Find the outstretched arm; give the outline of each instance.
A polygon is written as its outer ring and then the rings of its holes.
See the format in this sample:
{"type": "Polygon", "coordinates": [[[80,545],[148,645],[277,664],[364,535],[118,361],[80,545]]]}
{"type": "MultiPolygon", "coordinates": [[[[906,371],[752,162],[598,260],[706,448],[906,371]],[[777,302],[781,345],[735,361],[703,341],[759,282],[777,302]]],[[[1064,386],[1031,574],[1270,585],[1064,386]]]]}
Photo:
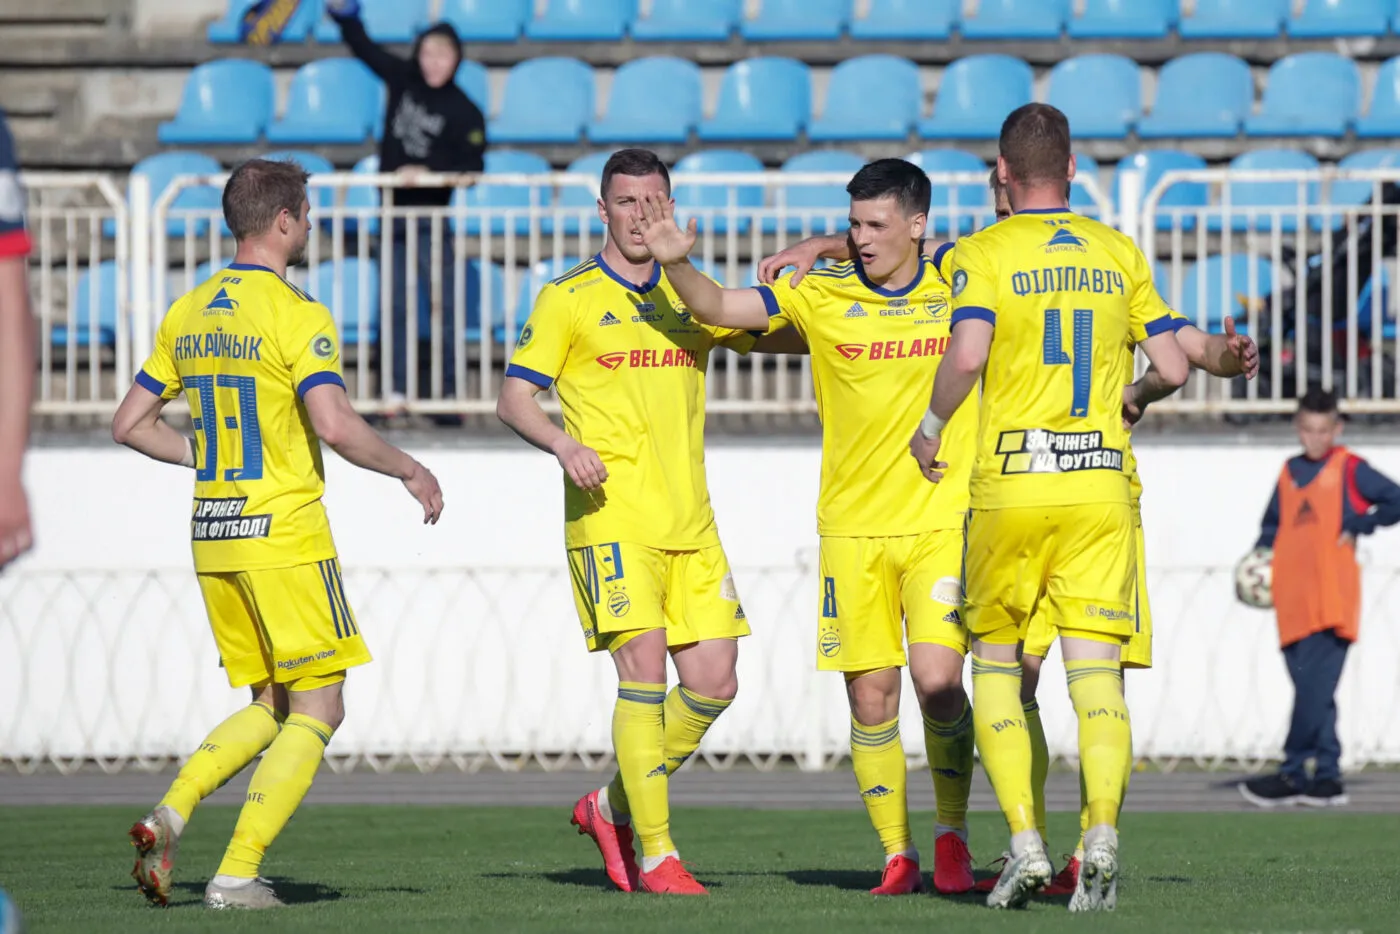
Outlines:
{"type": "Polygon", "coordinates": [[[695,244],[697,233],[697,223],[693,217],[684,231],[678,227],[674,218],[673,201],[660,195],[649,195],[641,197],[637,215],[637,224],[649,253],[664,267],[671,285],[697,321],[711,326],[743,330],[767,331],[769,313],[759,292],[752,289],[724,289],[703,274],[691,264],[688,257],[695,244]]]}
{"type": "MultiPolygon", "coordinates": [[[[756,269],[760,283],[772,285],[784,269],[792,267],[791,283],[794,288],[815,266],[818,259],[828,259],[840,261],[850,260],[853,256],[847,234],[812,236],[762,260],[756,269]]],[[[926,238],[922,243],[923,256],[936,257],[940,249],[950,242],[926,238]]]]}
{"type": "Polygon", "coordinates": [[[388,52],[369,37],[359,16],[360,8],[357,0],[328,0],[326,7],[328,13],[341,29],[342,37],[353,54],[387,83],[403,83],[417,65],[388,52]]]}
{"type": "Polygon", "coordinates": [[[947,351],[937,370],[929,405],[910,443],[910,450],[925,477],[934,483],[942,479],[942,468],[947,465],[936,458],[941,448],[941,434],[947,423],[975,386],[988,360],[994,329],[992,321],[981,318],[969,317],[963,320],[955,320],[947,351]]]}
{"type": "Polygon", "coordinates": [[[1140,345],[1149,359],[1150,366],[1138,380],[1129,386],[1127,399],[1140,410],[1152,403],[1168,396],[1184,385],[1189,375],[1189,364],[1182,348],[1171,332],[1162,332],[1147,338],[1140,345]]]}
{"type": "Polygon", "coordinates": [[[1230,378],[1242,375],[1252,380],[1257,374],[1259,367],[1259,352],[1256,344],[1249,336],[1237,333],[1234,318],[1226,317],[1224,321],[1225,334],[1209,334],[1188,323],[1176,331],[1176,337],[1191,366],[1218,377],[1230,378]]]}

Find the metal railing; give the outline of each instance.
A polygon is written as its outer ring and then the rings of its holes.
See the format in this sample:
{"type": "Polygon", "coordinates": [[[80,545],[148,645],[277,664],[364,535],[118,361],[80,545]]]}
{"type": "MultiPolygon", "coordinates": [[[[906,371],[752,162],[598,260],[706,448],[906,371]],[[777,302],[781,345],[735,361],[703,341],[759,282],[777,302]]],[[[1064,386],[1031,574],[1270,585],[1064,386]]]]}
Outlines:
{"type": "MultiPolygon", "coordinates": [[[[1311,383],[1336,387],[1352,411],[1400,412],[1393,281],[1400,285],[1399,204],[1382,204],[1383,186],[1400,180],[1400,170],[1259,172],[1220,169],[1168,172],[1145,191],[1140,171],[1120,171],[1114,198],[1092,177],[1078,179],[1090,203],[1080,209],[1130,234],[1157,263],[1159,288],[1167,301],[1206,330],[1219,331],[1229,313],[1262,344],[1262,379],[1248,384],[1199,376],[1159,409],[1187,412],[1281,412],[1311,383]],[[1268,207],[1254,206],[1259,185],[1291,186],[1268,207]]],[[[328,306],[342,328],[351,396],[361,410],[405,409],[422,413],[490,411],[520,329],[542,284],[602,248],[604,234],[592,203],[595,177],[570,174],[419,177],[417,185],[455,187],[452,204],[441,208],[394,207],[392,190],[407,183],[397,176],[334,172],[312,178],[313,227],[306,263],[288,276],[328,306]]],[[[209,195],[227,176],[180,176],[154,198],[146,178],[133,175],[125,198],[110,177],[91,175],[28,175],[38,271],[36,291],[43,330],[41,410],[55,412],[110,410],[149,351],[160,318],[171,301],[233,255],[233,241],[209,195]],[[183,206],[190,191],[204,192],[203,208],[183,206]]],[[[696,215],[702,227],[694,257],[727,287],[748,286],[758,259],[809,234],[844,231],[847,213],[838,196],[811,207],[813,192],[843,189],[845,174],[750,173],[675,176],[681,219],[696,215]]],[[[815,410],[808,358],[719,352],[711,357],[709,408],[712,412],[809,413],[815,410]]],[[[992,221],[983,174],[961,173],[931,176],[936,193],[929,235],[954,238],[992,221]]]]}

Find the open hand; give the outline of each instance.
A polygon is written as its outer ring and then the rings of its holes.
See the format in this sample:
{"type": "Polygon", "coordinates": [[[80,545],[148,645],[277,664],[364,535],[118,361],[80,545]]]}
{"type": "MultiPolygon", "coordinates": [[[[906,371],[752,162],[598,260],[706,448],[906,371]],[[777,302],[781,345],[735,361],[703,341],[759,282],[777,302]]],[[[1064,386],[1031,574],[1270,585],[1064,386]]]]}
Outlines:
{"type": "Polygon", "coordinates": [[[692,217],[684,231],[676,225],[671,199],[656,192],[641,196],[634,220],[645,245],[655,260],[663,265],[678,263],[686,258],[695,245],[698,230],[697,221],[692,217]]]}
{"type": "Polygon", "coordinates": [[[1252,379],[1257,375],[1260,363],[1259,352],[1256,342],[1249,335],[1237,333],[1234,317],[1227,316],[1223,323],[1229,351],[1239,362],[1241,373],[1248,379],[1252,379]]]}
{"type": "Polygon", "coordinates": [[[758,278],[761,284],[772,285],[785,268],[793,266],[794,270],[790,281],[792,286],[796,287],[805,275],[813,269],[816,263],[821,257],[821,237],[812,237],[790,246],[776,254],[762,259],[757,268],[758,278]]]}

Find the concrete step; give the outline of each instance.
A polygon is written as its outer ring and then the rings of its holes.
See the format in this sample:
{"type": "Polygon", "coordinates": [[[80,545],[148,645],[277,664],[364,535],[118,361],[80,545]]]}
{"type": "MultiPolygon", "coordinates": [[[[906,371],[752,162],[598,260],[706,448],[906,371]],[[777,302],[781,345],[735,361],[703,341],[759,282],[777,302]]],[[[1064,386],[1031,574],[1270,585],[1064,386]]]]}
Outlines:
{"type": "Polygon", "coordinates": [[[0,0],[0,24],[27,24],[106,23],[129,12],[129,4],[120,0],[42,0],[38,3],[31,0],[0,0]]]}

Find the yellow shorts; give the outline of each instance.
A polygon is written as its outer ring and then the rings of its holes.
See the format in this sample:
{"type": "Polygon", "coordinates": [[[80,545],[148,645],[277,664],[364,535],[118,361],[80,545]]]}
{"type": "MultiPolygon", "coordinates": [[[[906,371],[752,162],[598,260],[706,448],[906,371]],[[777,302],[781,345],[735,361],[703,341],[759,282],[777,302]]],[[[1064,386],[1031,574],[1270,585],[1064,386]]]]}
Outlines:
{"type": "Polygon", "coordinates": [[[713,639],[742,637],[750,633],[725,554],[719,545],[692,551],[669,551],[623,542],[569,549],[568,556],[577,610],[589,651],[613,651],[640,633],[658,629],[666,630],[668,646],[680,646],[713,639]]]}
{"type": "MultiPolygon", "coordinates": [[[[1134,631],[1123,648],[1121,657],[1123,668],[1152,668],[1152,621],[1146,579],[1145,537],[1142,526],[1140,510],[1135,502],[1133,509],[1135,524],[1135,539],[1137,559],[1137,571],[1133,602],[1134,614],[1134,631]]],[[[1044,658],[1058,635],[1058,630],[1044,612],[1038,610],[1029,622],[1024,642],[1024,653],[1044,658]]]]}
{"type": "Polygon", "coordinates": [[[1047,620],[1035,637],[1046,646],[1064,629],[1109,641],[1126,642],[1136,629],[1134,595],[1137,579],[1137,555],[1131,506],[1124,502],[1055,507],[1022,507],[972,511],[969,518],[965,583],[967,625],[974,639],[999,632],[999,639],[1019,639],[1028,643],[1027,652],[1032,652],[1030,625],[1036,616],[1047,620]],[[1050,627],[1048,638],[1043,627],[1050,627]]]}
{"type": "Polygon", "coordinates": [[[232,688],[272,681],[286,684],[305,678],[324,676],[368,663],[372,659],[346,599],[339,561],[335,559],[284,568],[239,572],[201,573],[197,575],[218,650],[232,688]]]}
{"type": "Polygon", "coordinates": [[[923,643],[943,644],[965,655],[968,640],[960,612],[962,608],[961,575],[964,539],[960,528],[903,536],[881,537],[822,537],[820,552],[821,594],[817,662],[818,670],[854,672],[906,666],[905,639],[910,644],[923,643]]]}

